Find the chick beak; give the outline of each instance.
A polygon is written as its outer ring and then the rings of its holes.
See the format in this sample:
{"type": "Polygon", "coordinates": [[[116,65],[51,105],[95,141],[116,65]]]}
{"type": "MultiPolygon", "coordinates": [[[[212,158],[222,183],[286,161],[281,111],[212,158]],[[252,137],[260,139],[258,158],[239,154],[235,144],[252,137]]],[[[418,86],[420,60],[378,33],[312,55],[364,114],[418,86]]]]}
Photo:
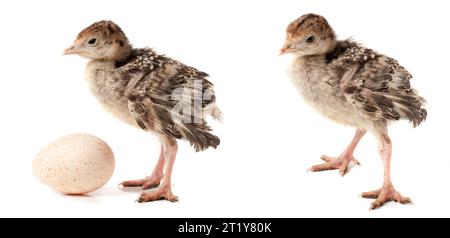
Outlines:
{"type": "Polygon", "coordinates": [[[280,54],[278,55],[283,55],[289,53],[293,51],[293,49],[291,45],[292,44],[285,44],[281,50],[280,48],[280,54]]]}
{"type": "Polygon", "coordinates": [[[74,54],[78,52],[77,47],[74,45],[71,46],[64,50],[63,55],[69,55],[74,54]]]}
{"type": "Polygon", "coordinates": [[[279,53],[280,56],[286,54],[288,49],[285,47],[284,47],[280,49],[280,55],[279,53]]]}

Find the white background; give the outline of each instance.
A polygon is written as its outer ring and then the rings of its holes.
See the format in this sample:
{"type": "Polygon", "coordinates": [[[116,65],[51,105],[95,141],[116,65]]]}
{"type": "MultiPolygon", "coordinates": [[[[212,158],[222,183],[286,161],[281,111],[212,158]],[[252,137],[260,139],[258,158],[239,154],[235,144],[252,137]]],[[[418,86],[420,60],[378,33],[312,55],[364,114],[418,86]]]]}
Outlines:
{"type": "Polygon", "coordinates": [[[0,1],[1,122],[0,127],[0,217],[282,217],[446,217],[450,216],[449,189],[450,174],[448,109],[450,81],[448,74],[449,38],[448,23],[450,19],[445,1],[216,1],[0,1]],[[150,135],[126,125],[107,114],[90,94],[83,79],[85,59],[74,56],[62,56],[62,52],[83,28],[101,19],[110,19],[119,24],[136,47],[150,46],[160,52],[208,72],[216,86],[218,102],[225,115],[224,124],[211,123],[223,142],[218,149],[195,153],[185,142],[181,142],[173,179],[173,192],[181,198],[179,204],[162,201],[142,204],[133,203],[140,193],[119,191],[116,185],[123,180],[142,178],[152,170],[159,153],[159,142],[150,135]],[[316,173],[305,172],[312,165],[318,163],[320,154],[338,155],[353,137],[354,129],[335,124],[322,117],[305,105],[287,76],[286,69],[291,57],[277,55],[283,43],[286,25],[301,15],[310,12],[319,13],[327,18],[341,39],[352,37],[367,46],[395,58],[414,75],[412,85],[427,99],[429,116],[424,124],[414,130],[407,122],[396,123],[390,129],[393,146],[392,175],[394,184],[401,193],[412,198],[415,205],[388,204],[376,211],[368,211],[370,201],[359,197],[360,192],[376,189],[382,185],[382,167],[373,136],[368,134],[354,153],[363,166],[354,168],[343,178],[335,171],[316,173]],[[108,142],[115,152],[116,166],[114,175],[106,186],[86,196],[65,196],[55,192],[38,182],[31,174],[31,161],[40,148],[58,137],[77,132],[86,132],[99,136],[108,142]]]}

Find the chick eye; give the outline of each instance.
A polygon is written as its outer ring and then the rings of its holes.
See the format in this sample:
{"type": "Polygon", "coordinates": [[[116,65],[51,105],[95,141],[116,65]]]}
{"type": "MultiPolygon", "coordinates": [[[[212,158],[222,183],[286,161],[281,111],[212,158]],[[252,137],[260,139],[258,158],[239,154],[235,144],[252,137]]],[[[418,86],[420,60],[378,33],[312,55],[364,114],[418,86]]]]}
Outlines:
{"type": "Polygon", "coordinates": [[[97,39],[96,38],[92,38],[88,40],[87,44],[90,46],[95,46],[97,42],[97,39]]]}
{"type": "Polygon", "coordinates": [[[314,42],[315,40],[315,36],[313,35],[310,36],[304,41],[309,44],[310,44],[314,42]]]}

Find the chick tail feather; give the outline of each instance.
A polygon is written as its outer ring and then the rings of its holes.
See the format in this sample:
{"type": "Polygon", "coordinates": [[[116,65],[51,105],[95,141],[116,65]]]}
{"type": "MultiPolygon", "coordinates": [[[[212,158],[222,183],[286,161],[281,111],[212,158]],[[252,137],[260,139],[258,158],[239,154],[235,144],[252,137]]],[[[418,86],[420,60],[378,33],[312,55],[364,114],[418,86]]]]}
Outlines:
{"type": "Polygon", "coordinates": [[[193,146],[195,151],[197,152],[205,150],[210,147],[216,148],[220,143],[220,138],[210,133],[211,128],[205,124],[201,124],[199,127],[199,124],[187,123],[177,123],[176,125],[178,130],[182,135],[182,137],[188,141],[193,146]]]}

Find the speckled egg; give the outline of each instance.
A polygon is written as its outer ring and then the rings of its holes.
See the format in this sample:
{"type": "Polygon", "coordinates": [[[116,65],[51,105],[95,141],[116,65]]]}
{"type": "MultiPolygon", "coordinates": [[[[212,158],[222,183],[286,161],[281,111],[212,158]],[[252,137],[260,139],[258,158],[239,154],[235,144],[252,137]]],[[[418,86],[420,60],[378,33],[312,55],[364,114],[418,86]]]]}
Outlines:
{"type": "Polygon", "coordinates": [[[68,194],[82,194],[91,192],[103,186],[112,176],[115,164],[113,152],[106,142],[99,138],[88,134],[74,134],[60,138],[44,147],[36,156],[32,164],[32,170],[34,175],[45,184],[58,191],[68,194]]]}

